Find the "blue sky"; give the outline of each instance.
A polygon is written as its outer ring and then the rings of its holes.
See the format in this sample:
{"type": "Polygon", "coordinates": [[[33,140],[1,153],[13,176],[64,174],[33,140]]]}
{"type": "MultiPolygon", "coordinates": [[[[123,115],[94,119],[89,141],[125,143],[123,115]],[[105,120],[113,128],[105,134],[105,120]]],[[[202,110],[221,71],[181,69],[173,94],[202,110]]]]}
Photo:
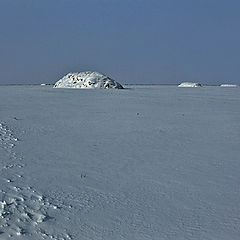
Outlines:
{"type": "Polygon", "coordinates": [[[103,72],[121,83],[175,84],[184,81],[196,81],[206,84],[235,83],[240,85],[240,13],[240,1],[236,0],[117,0],[38,0],[0,0],[0,84],[53,83],[70,71],[84,71],[89,70],[103,72]]]}

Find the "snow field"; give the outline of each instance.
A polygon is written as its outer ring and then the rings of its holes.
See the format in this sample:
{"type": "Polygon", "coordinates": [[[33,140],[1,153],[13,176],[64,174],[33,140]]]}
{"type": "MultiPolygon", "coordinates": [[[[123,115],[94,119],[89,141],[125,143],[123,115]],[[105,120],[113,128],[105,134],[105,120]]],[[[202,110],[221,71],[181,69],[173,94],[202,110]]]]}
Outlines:
{"type": "Polygon", "coordinates": [[[7,209],[6,204],[9,197],[17,201],[15,208],[20,208],[21,204],[28,211],[36,213],[30,223],[35,223],[39,213],[43,215],[43,221],[36,224],[16,225],[20,211],[14,210],[10,226],[1,228],[0,239],[8,239],[8,234],[12,234],[14,239],[55,239],[67,238],[66,234],[74,240],[105,239],[127,239],[136,240],[143,239],[166,240],[185,239],[238,240],[240,235],[239,172],[240,164],[239,159],[240,127],[239,88],[224,89],[219,87],[190,88],[180,89],[176,86],[130,86],[122,91],[109,90],[105,91],[58,89],[45,86],[0,87],[1,121],[17,141],[2,140],[6,146],[15,145],[0,152],[1,188],[4,192],[1,196],[1,208],[7,209]],[[25,200],[16,200],[16,196],[25,200]],[[18,232],[16,226],[22,228],[18,232]]]}

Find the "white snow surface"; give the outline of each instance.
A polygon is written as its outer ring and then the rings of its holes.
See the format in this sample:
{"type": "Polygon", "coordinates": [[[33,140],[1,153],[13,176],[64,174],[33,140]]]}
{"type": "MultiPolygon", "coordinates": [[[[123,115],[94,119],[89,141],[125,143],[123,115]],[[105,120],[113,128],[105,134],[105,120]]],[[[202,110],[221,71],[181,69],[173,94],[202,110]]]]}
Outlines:
{"type": "Polygon", "coordinates": [[[188,82],[184,82],[180,84],[179,83],[178,87],[201,87],[201,84],[200,83],[188,82]]]}
{"type": "Polygon", "coordinates": [[[117,89],[121,89],[123,88],[121,84],[120,84],[114,80],[108,77],[107,76],[97,72],[85,71],[87,72],[83,72],[69,73],[55,83],[54,87],[57,88],[77,88],[94,89],[99,88],[106,89],[113,88],[117,89]]]}
{"type": "Polygon", "coordinates": [[[0,240],[40,240],[44,239],[67,240],[113,239],[142,240],[208,239],[223,240],[238,240],[240,235],[240,172],[240,127],[239,88],[227,88],[211,87],[197,88],[193,91],[186,89],[180,89],[176,86],[130,86],[122,91],[73,91],[69,89],[54,89],[50,86],[0,86],[0,240]]]}

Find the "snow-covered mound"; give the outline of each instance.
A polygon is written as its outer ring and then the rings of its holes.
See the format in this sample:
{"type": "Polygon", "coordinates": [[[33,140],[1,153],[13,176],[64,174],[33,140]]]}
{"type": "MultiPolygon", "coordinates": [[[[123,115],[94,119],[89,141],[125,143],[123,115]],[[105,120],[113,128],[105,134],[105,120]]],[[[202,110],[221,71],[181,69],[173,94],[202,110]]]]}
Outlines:
{"type": "Polygon", "coordinates": [[[93,72],[87,71],[88,72],[83,72],[69,73],[62,78],[54,84],[55,89],[56,88],[85,88],[89,89],[98,88],[106,89],[111,88],[119,89],[123,89],[122,85],[107,76],[97,72],[93,72]]]}
{"type": "Polygon", "coordinates": [[[220,87],[237,87],[237,85],[233,84],[221,84],[220,87]]]}
{"type": "Polygon", "coordinates": [[[188,82],[184,82],[180,84],[179,83],[178,87],[201,87],[201,84],[199,83],[188,82]]]}

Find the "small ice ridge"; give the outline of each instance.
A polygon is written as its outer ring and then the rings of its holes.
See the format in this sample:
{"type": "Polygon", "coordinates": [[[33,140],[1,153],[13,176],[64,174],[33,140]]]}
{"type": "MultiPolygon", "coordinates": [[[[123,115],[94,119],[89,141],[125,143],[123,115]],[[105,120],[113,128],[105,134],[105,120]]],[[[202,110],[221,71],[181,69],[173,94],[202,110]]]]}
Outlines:
{"type": "Polygon", "coordinates": [[[234,84],[221,84],[220,87],[238,87],[238,85],[234,84]]]}

